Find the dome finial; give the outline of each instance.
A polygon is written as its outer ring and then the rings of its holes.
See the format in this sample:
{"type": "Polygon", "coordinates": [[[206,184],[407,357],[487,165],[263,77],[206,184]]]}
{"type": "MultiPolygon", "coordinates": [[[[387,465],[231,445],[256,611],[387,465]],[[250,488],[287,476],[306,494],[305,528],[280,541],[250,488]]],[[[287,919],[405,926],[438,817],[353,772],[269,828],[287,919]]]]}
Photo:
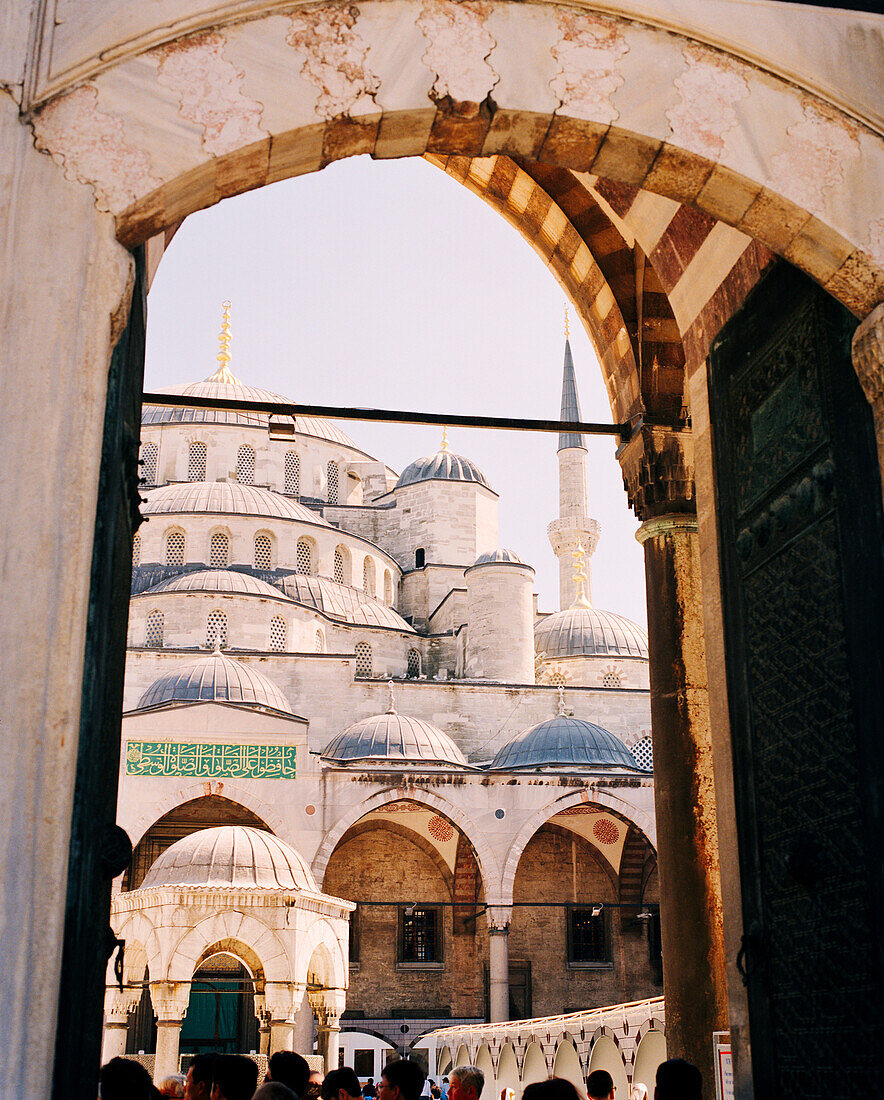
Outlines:
{"type": "Polygon", "coordinates": [[[388,680],[388,686],[389,698],[387,712],[389,714],[396,714],[394,691],[394,684],[392,680],[388,680]]]}
{"type": "Polygon", "coordinates": [[[221,644],[220,631],[215,636],[212,654],[218,656],[222,655],[221,644]]]}
{"type": "Polygon", "coordinates": [[[442,433],[441,451],[448,454],[449,448],[447,432],[448,432],[447,426],[443,426],[442,433]]]}
{"type": "Polygon", "coordinates": [[[564,684],[560,683],[558,686],[558,710],[557,712],[558,716],[562,716],[566,715],[565,699],[564,692],[564,684]]]}
{"type": "Polygon", "coordinates": [[[206,381],[237,385],[241,384],[229,369],[231,358],[230,348],[232,338],[230,326],[230,313],[232,302],[226,299],[222,304],[222,317],[221,330],[219,334],[219,351],[216,357],[220,365],[216,372],[206,381]]]}
{"type": "Polygon", "coordinates": [[[569,307],[566,301],[564,308],[564,333],[566,341],[570,338],[570,328],[569,307]]]}
{"type": "Polygon", "coordinates": [[[585,550],[581,542],[578,542],[577,548],[571,552],[575,560],[575,567],[574,578],[576,585],[576,593],[572,608],[588,608],[592,606],[586,596],[585,586],[587,578],[585,567],[585,550]]]}

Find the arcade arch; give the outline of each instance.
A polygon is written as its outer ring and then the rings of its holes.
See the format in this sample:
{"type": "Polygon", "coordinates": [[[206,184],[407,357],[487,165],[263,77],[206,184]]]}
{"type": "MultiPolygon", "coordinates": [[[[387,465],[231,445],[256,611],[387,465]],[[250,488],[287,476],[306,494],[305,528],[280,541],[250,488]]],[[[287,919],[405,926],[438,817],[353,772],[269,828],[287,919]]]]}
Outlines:
{"type": "Polygon", "coordinates": [[[628,1095],[629,1084],[623,1056],[615,1038],[607,1034],[601,1034],[594,1039],[590,1054],[587,1075],[599,1069],[605,1070],[613,1077],[615,1088],[615,1093],[624,1096],[628,1095]]]}

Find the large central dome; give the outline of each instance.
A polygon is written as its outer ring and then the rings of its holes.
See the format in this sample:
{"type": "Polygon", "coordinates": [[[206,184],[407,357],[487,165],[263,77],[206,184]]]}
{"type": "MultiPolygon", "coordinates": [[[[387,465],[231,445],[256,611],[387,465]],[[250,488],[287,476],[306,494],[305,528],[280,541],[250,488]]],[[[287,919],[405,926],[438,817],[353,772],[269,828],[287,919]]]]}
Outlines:
{"type": "Polygon", "coordinates": [[[397,488],[430,480],[444,480],[476,483],[491,489],[484,475],[472,461],[460,455],[441,450],[434,454],[418,459],[405,468],[396,484],[397,488]]]}

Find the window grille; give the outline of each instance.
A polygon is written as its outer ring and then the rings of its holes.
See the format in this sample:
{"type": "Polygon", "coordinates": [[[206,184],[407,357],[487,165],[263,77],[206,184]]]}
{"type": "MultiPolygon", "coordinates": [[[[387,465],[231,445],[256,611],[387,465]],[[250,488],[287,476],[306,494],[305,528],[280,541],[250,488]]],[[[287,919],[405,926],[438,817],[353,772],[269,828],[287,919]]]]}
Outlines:
{"type": "Polygon", "coordinates": [[[164,620],[163,611],[155,610],[149,613],[147,617],[145,646],[152,648],[160,648],[163,646],[164,634],[164,620]]]}
{"type": "Polygon", "coordinates": [[[653,757],[652,738],[646,735],[633,745],[631,751],[639,768],[646,771],[653,771],[653,757]]]}
{"type": "Polygon", "coordinates": [[[437,963],[441,961],[441,944],[440,911],[432,908],[414,908],[410,914],[403,908],[401,912],[401,925],[402,933],[400,945],[400,961],[406,963],[437,963]]]}
{"type": "Polygon", "coordinates": [[[389,570],[385,570],[384,579],[384,601],[388,606],[392,606],[393,602],[393,592],[392,577],[389,570]]]}
{"type": "Polygon", "coordinates": [[[205,442],[192,442],[189,447],[188,476],[188,481],[202,481],[206,480],[206,471],[207,449],[205,442]]]}
{"type": "Polygon", "coordinates": [[[285,457],[284,488],[285,493],[291,495],[300,496],[300,458],[298,454],[294,452],[288,452],[285,457]]]}
{"type": "Polygon", "coordinates": [[[307,575],[313,575],[314,571],[313,552],[312,544],[306,539],[302,538],[298,540],[296,551],[296,566],[298,574],[307,575]]]}
{"type": "Polygon", "coordinates": [[[145,486],[155,486],[157,481],[158,448],[154,443],[149,443],[144,446],[142,453],[142,481],[145,486]]]}
{"type": "Polygon", "coordinates": [[[605,688],[620,688],[622,685],[622,680],[619,673],[612,671],[608,671],[603,674],[602,679],[602,686],[605,688]]]}
{"type": "Polygon", "coordinates": [[[366,594],[371,597],[375,597],[375,565],[373,559],[367,556],[364,560],[363,573],[363,589],[366,594]]]}
{"type": "Polygon", "coordinates": [[[280,616],[274,616],[271,621],[270,628],[270,649],[274,651],[284,651],[286,647],[286,622],[284,618],[280,616]]]}
{"type": "Polygon", "coordinates": [[[361,678],[368,678],[372,676],[373,668],[371,646],[365,642],[358,642],[355,647],[355,676],[361,678]]]}
{"type": "Polygon", "coordinates": [[[554,672],[549,676],[549,681],[552,686],[564,686],[566,682],[564,674],[560,672],[554,672]]]}
{"type": "Polygon", "coordinates": [[[141,537],[139,533],[136,533],[133,538],[132,559],[133,568],[139,566],[141,561],[141,537]]]}
{"type": "Polygon", "coordinates": [[[268,570],[272,568],[272,542],[271,537],[265,534],[260,534],[255,537],[254,544],[254,565],[256,569],[263,569],[268,570]]]}
{"type": "Polygon", "coordinates": [[[569,962],[574,964],[605,963],[610,962],[607,944],[605,913],[604,908],[595,916],[592,908],[574,907],[568,910],[569,953],[569,962]]]}
{"type": "Polygon", "coordinates": [[[327,465],[327,499],[329,504],[336,505],[339,503],[339,468],[336,462],[329,462],[327,465]]]}
{"type": "Polygon", "coordinates": [[[408,651],[407,662],[407,674],[408,678],[419,678],[421,671],[421,659],[418,651],[412,648],[408,651]]]}
{"type": "Polygon", "coordinates": [[[243,484],[253,484],[255,472],[255,449],[249,445],[243,445],[238,449],[236,472],[236,477],[237,481],[243,484]]]}
{"type": "Polygon", "coordinates": [[[217,646],[222,648],[226,647],[228,642],[227,625],[227,615],[222,611],[217,609],[210,612],[207,621],[207,647],[214,650],[217,646]]]}
{"type": "Polygon", "coordinates": [[[224,532],[216,532],[211,535],[210,544],[209,564],[211,568],[222,569],[226,569],[229,564],[229,538],[224,532]]]}
{"type": "Polygon", "coordinates": [[[315,651],[318,653],[325,653],[325,639],[322,630],[318,629],[315,634],[315,651]]]}
{"type": "Polygon", "coordinates": [[[166,538],[166,565],[183,565],[185,552],[185,536],[183,532],[177,531],[171,531],[166,538]]]}
{"type": "Polygon", "coordinates": [[[335,550],[334,559],[334,580],[341,584],[345,583],[344,559],[343,552],[339,548],[335,550]]]}

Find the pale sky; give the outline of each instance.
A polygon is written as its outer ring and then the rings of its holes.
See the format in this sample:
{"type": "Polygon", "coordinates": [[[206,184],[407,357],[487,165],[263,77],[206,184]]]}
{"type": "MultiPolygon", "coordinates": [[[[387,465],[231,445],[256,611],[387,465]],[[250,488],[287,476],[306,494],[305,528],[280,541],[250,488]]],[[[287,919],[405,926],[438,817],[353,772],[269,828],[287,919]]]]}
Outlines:
{"type": "MultiPolygon", "coordinates": [[[[520,235],[491,208],[437,168],[419,159],[380,161],[359,157],[234,198],[187,218],[162,260],[149,297],[145,390],[202,380],[215,371],[222,300],[232,300],[232,371],[244,382],[307,403],[535,418],[558,418],[562,379],[564,295],[551,272],[520,235]]],[[[558,507],[556,435],[452,428],[449,432],[450,449],[475,461],[500,497],[500,543],[534,567],[541,610],[558,609],[558,569],[545,532],[558,507]]],[[[633,537],[638,525],[627,504],[612,437],[588,437],[589,513],[603,525],[600,545],[592,560],[593,603],[646,624],[643,553],[633,537]]],[[[413,459],[437,451],[442,436],[437,428],[338,421],[359,446],[400,472],[413,459]]],[[[572,313],[571,341],[584,421],[612,422],[596,354],[572,313]]]]}

